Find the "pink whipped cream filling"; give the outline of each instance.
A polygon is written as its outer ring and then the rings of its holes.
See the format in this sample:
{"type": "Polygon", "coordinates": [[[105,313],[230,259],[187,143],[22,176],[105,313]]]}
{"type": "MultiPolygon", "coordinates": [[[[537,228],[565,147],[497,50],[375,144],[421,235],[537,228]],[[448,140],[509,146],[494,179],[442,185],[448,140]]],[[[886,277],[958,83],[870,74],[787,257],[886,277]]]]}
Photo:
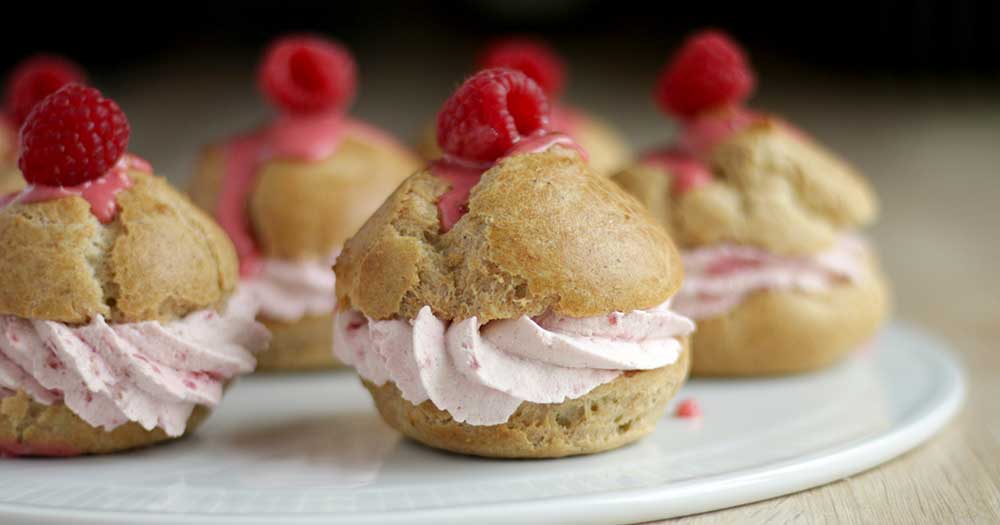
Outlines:
{"type": "Polygon", "coordinates": [[[100,314],[87,325],[73,326],[51,321],[27,319],[8,315],[0,317],[0,397],[21,389],[36,402],[48,405],[60,402],[89,424],[109,431],[129,421],[137,422],[145,429],[161,428],[170,436],[179,436],[184,432],[187,420],[196,405],[215,406],[221,399],[224,383],[230,378],[252,371],[255,365],[253,354],[264,349],[270,339],[267,330],[255,321],[253,307],[244,295],[238,294],[232,298],[222,314],[212,310],[199,311],[167,324],[154,321],[110,325],[100,314]]]}
{"type": "Polygon", "coordinates": [[[327,258],[316,260],[291,261],[267,258],[263,259],[258,273],[241,281],[241,289],[252,297],[258,306],[258,313],[265,318],[286,322],[295,322],[307,316],[316,316],[328,314],[333,311],[335,304],[335,277],[332,267],[341,250],[337,247],[327,258]]]}
{"type": "Polygon", "coordinates": [[[216,219],[232,240],[240,260],[242,277],[253,276],[262,270],[263,261],[255,239],[247,210],[247,204],[262,164],[275,159],[291,159],[309,161],[319,161],[333,154],[345,136],[355,136],[374,143],[385,144],[403,150],[402,146],[386,134],[371,126],[349,118],[339,113],[315,115],[281,115],[272,124],[253,133],[233,139],[225,147],[225,164],[223,181],[216,210],[216,219]]]}
{"type": "Polygon", "coordinates": [[[517,141],[502,157],[493,163],[475,164],[446,155],[440,159],[431,162],[430,169],[432,174],[449,182],[451,188],[439,198],[438,205],[442,231],[448,232],[468,210],[468,203],[471,190],[479,181],[482,174],[503,158],[520,154],[543,152],[556,144],[577,150],[584,159],[588,158],[587,153],[565,133],[543,132],[517,141]]]}
{"type": "Polygon", "coordinates": [[[718,244],[687,251],[682,254],[685,277],[681,290],[675,297],[673,307],[680,313],[695,320],[699,320],[723,315],[737,306],[751,293],[768,290],[800,290],[810,292],[823,291],[838,283],[858,281],[866,276],[867,245],[859,236],[845,235],[830,249],[809,256],[795,257],[777,255],[757,247],[732,244],[718,244]]]}
{"type": "Polygon", "coordinates": [[[416,404],[429,400],[439,409],[449,412],[456,421],[477,425],[492,425],[505,423],[522,402],[557,403],[580,397],[602,384],[612,381],[624,371],[654,369],[675,363],[683,349],[678,338],[695,330],[692,321],[670,310],[666,303],[653,309],[580,319],[548,314],[538,317],[493,321],[481,326],[475,317],[450,323],[437,318],[426,305],[413,320],[372,320],[355,311],[337,311],[334,329],[334,352],[340,360],[355,367],[362,377],[379,386],[392,380],[407,401],[416,404]]]}
{"type": "Polygon", "coordinates": [[[77,195],[89,202],[92,214],[102,223],[108,223],[115,219],[118,209],[116,197],[119,192],[132,186],[132,182],[128,174],[129,169],[151,174],[152,169],[149,163],[138,157],[126,154],[103,176],[76,186],[59,186],[29,185],[20,191],[0,198],[0,208],[16,203],[29,203],[42,202],[77,195]]]}

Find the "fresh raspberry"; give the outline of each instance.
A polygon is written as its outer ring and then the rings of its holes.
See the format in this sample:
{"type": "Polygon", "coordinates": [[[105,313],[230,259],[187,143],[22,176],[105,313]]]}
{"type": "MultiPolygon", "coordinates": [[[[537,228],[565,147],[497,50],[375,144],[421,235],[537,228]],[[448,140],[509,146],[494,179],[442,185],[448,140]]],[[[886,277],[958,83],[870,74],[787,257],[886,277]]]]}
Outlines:
{"type": "Polygon", "coordinates": [[[754,88],[755,78],[742,49],[725,34],[717,31],[704,31],[689,38],[663,71],[658,81],[654,95],[663,110],[683,118],[691,118],[703,111],[717,107],[740,102],[746,99],[754,88]]]}
{"type": "Polygon", "coordinates": [[[455,157],[476,162],[490,162],[496,160],[522,138],[549,129],[549,105],[541,87],[523,73],[511,69],[495,68],[480,71],[465,81],[444,104],[437,119],[437,139],[443,151],[455,157]]]}
{"type": "Polygon", "coordinates": [[[266,52],[259,70],[259,87],[276,107],[290,113],[313,113],[344,110],[354,97],[356,86],[356,66],[350,53],[338,43],[317,36],[297,35],[282,38],[271,44],[266,52]]]}
{"type": "Polygon", "coordinates": [[[21,147],[19,165],[26,181],[33,184],[55,186],[73,186],[101,177],[119,160],[126,150],[130,133],[130,128],[126,116],[115,102],[102,96],[98,90],[78,84],[68,84],[39,102],[28,115],[20,133],[21,147]]]}
{"type": "Polygon", "coordinates": [[[484,69],[489,68],[507,68],[521,71],[537,83],[550,99],[557,98],[563,89],[565,76],[565,67],[563,62],[553,49],[539,41],[521,38],[512,38],[496,41],[489,45],[479,57],[479,66],[484,69]]]}
{"type": "Polygon", "coordinates": [[[81,69],[71,62],[61,57],[46,55],[38,55],[24,61],[16,67],[8,78],[6,89],[6,109],[10,118],[17,127],[21,125],[35,104],[68,83],[82,83],[86,80],[81,69]]]}

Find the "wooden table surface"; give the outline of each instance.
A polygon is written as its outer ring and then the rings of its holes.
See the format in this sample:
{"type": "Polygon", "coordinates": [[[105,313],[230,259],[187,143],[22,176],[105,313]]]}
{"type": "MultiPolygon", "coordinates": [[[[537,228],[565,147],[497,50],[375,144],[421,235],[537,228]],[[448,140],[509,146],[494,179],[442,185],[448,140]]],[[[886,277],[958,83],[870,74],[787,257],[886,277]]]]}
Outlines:
{"type": "MultiPolygon", "coordinates": [[[[829,485],[762,502],[677,520],[686,524],[820,522],[853,523],[941,523],[1000,522],[1000,304],[1000,234],[1000,85],[828,77],[784,71],[764,76],[757,105],[782,114],[855,163],[875,183],[882,205],[881,221],[871,231],[894,287],[895,317],[911,321],[950,342],[964,365],[969,387],[967,401],[959,416],[928,443],[878,468],[829,485]]],[[[132,150],[149,158],[160,173],[181,184],[188,178],[199,145],[252,124],[266,114],[251,86],[253,57],[224,58],[191,54],[103,81],[109,92],[118,98],[130,116],[134,130],[132,150]]],[[[394,60],[374,46],[362,60],[362,91],[353,113],[410,139],[461,77],[465,58],[436,58],[437,74],[427,75],[424,64],[402,58],[394,60]]],[[[646,98],[656,68],[639,63],[628,74],[619,72],[620,64],[597,58],[597,65],[575,71],[569,99],[613,119],[638,148],[665,141],[673,131],[646,98]]]]}

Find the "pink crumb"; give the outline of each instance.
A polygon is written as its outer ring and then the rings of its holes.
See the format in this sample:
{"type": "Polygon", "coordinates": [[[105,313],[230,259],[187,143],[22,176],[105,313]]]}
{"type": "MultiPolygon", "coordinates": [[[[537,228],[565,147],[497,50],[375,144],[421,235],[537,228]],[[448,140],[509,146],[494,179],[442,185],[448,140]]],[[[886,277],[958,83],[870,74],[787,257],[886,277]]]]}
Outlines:
{"type": "Polygon", "coordinates": [[[702,415],[702,411],[699,403],[693,398],[682,400],[676,409],[675,416],[681,418],[700,418],[702,415]]]}

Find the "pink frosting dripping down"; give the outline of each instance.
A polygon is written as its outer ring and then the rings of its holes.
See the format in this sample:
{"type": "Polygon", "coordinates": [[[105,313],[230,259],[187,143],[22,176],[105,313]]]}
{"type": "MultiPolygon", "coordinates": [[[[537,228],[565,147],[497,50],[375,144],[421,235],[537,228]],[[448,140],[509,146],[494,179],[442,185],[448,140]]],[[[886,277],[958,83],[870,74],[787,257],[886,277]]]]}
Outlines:
{"type": "Polygon", "coordinates": [[[329,113],[317,115],[282,115],[274,122],[253,133],[232,139],[224,148],[225,166],[223,180],[215,215],[218,222],[233,242],[240,260],[241,277],[250,277],[258,274],[263,264],[247,211],[247,204],[261,166],[272,159],[291,159],[309,161],[321,160],[334,153],[345,135],[361,137],[368,141],[403,149],[395,140],[374,127],[351,119],[339,113],[329,113]]]}
{"type": "Polygon", "coordinates": [[[52,200],[77,195],[89,202],[92,214],[101,222],[106,224],[114,220],[118,210],[116,197],[119,192],[132,186],[132,181],[128,174],[130,170],[152,173],[152,168],[148,162],[136,156],[126,154],[103,176],[76,186],[61,186],[29,185],[19,192],[0,197],[0,209],[15,203],[27,204],[52,200]]]}
{"type": "MultiPolygon", "coordinates": [[[[432,174],[447,181],[452,187],[438,199],[438,207],[441,220],[441,228],[443,232],[449,231],[468,210],[468,203],[471,190],[479,181],[482,174],[496,164],[500,159],[492,163],[471,163],[445,154],[441,159],[431,162],[430,169],[432,174]]],[[[517,141],[501,158],[522,154],[543,152],[555,145],[559,145],[575,149],[585,161],[588,157],[586,151],[567,135],[562,133],[551,132],[537,134],[517,141]]]]}
{"type": "Polygon", "coordinates": [[[641,163],[658,167],[668,172],[673,179],[671,189],[675,195],[683,194],[708,184],[712,179],[712,174],[704,160],[716,146],[735,134],[756,123],[767,121],[775,122],[785,131],[804,140],[809,139],[804,133],[782,120],[741,107],[731,107],[723,111],[701,115],[685,123],[675,145],[662,150],[653,151],[643,156],[641,163]]]}
{"type": "Polygon", "coordinates": [[[651,153],[644,156],[642,162],[648,165],[654,165],[660,167],[669,173],[672,178],[671,191],[677,195],[685,193],[710,183],[712,179],[712,174],[704,163],[689,153],[673,148],[651,153]]]}

